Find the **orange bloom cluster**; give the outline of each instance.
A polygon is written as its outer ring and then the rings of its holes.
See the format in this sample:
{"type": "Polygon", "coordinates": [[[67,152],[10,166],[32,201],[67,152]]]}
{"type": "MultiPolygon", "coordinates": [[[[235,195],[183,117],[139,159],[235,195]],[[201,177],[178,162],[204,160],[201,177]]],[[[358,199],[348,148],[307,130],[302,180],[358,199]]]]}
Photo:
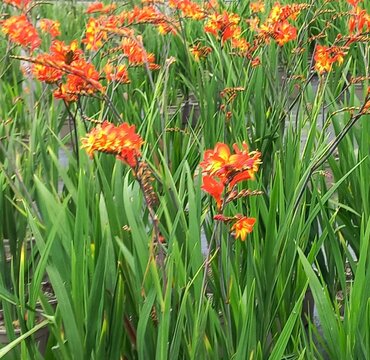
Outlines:
{"type": "Polygon", "coordinates": [[[136,6],[132,10],[120,14],[121,18],[125,20],[128,25],[137,24],[141,24],[146,23],[151,24],[157,27],[160,34],[177,33],[173,25],[173,19],[171,19],[157,10],[154,6],[145,6],[141,8],[136,6]]]}
{"type": "Polygon", "coordinates": [[[83,58],[74,62],[73,66],[66,65],[62,68],[68,73],[67,77],[66,82],[60,85],[58,89],[54,92],[54,96],[57,98],[63,99],[68,102],[77,101],[80,95],[91,95],[97,91],[103,92],[104,90],[103,86],[99,82],[99,72],[95,68],[93,64],[86,62],[83,58]]]}
{"type": "Polygon", "coordinates": [[[277,42],[279,46],[282,46],[288,42],[296,39],[297,35],[297,29],[289,23],[288,19],[296,19],[302,9],[308,8],[310,6],[307,4],[291,4],[283,6],[282,7],[277,1],[272,8],[267,19],[261,26],[259,30],[259,34],[267,41],[272,38],[277,42]]]}
{"type": "Polygon", "coordinates": [[[221,14],[216,12],[212,14],[208,15],[207,20],[204,27],[205,32],[208,32],[221,39],[222,45],[225,41],[230,40],[232,48],[236,49],[243,53],[248,50],[250,45],[247,40],[241,37],[242,31],[241,27],[238,25],[240,21],[239,15],[225,11],[221,14]]]}
{"type": "Polygon", "coordinates": [[[39,55],[30,61],[34,63],[32,70],[35,77],[41,81],[49,83],[55,83],[61,81],[64,74],[67,74],[65,83],[60,83],[58,89],[54,92],[54,96],[69,102],[77,100],[80,95],[90,95],[97,91],[103,92],[104,88],[99,82],[100,77],[98,72],[92,64],[83,59],[82,52],[78,47],[77,41],[73,41],[71,44],[67,45],[62,41],[54,40],[50,47],[49,53],[39,55]]]}
{"type": "Polygon", "coordinates": [[[108,82],[115,81],[126,84],[131,82],[128,76],[127,66],[123,64],[121,64],[115,67],[113,66],[109,63],[107,63],[104,67],[104,71],[106,75],[106,78],[108,82]]]}
{"type": "Polygon", "coordinates": [[[347,3],[352,6],[355,7],[359,4],[358,3],[362,1],[363,0],[347,0],[347,3]]]}
{"type": "Polygon", "coordinates": [[[3,2],[11,5],[16,7],[21,10],[26,8],[32,0],[3,0],[3,2]]]}
{"type": "Polygon", "coordinates": [[[207,46],[202,46],[200,42],[189,48],[190,53],[193,55],[195,61],[200,61],[201,59],[205,59],[208,55],[208,54],[212,52],[212,48],[207,46]]]}
{"type": "Polygon", "coordinates": [[[79,60],[83,58],[83,52],[79,48],[77,40],[73,40],[69,45],[66,44],[62,41],[58,40],[54,40],[51,45],[49,51],[51,57],[54,61],[63,63],[71,66],[74,62],[79,60]]]}
{"type": "Polygon", "coordinates": [[[41,54],[36,57],[35,62],[32,68],[32,72],[35,77],[40,81],[48,83],[54,83],[62,79],[63,73],[63,69],[64,65],[69,65],[78,60],[82,57],[82,51],[78,48],[78,44],[76,40],[71,42],[71,44],[67,45],[62,41],[58,40],[54,40],[50,46],[49,53],[45,54],[41,54]]]}
{"type": "Polygon", "coordinates": [[[216,13],[212,14],[208,16],[207,21],[204,27],[205,31],[214,35],[221,38],[222,42],[232,38],[236,38],[240,36],[241,30],[238,25],[240,21],[239,15],[233,13],[229,13],[225,10],[222,14],[216,13]]]}
{"type": "Polygon", "coordinates": [[[28,48],[32,51],[37,48],[41,45],[41,40],[34,26],[27,19],[26,15],[23,14],[18,16],[13,16],[3,21],[2,26],[2,31],[7,35],[8,35],[10,40],[15,43],[28,48]]]}
{"type": "Polygon", "coordinates": [[[314,66],[316,71],[320,74],[322,74],[326,72],[330,72],[334,63],[342,64],[344,60],[345,53],[341,47],[335,46],[329,47],[318,45],[315,52],[314,56],[315,64],[314,66]]]}
{"type": "Polygon", "coordinates": [[[88,14],[95,13],[101,13],[106,14],[111,12],[115,10],[116,9],[116,5],[115,4],[105,5],[101,2],[95,2],[88,6],[88,7],[85,12],[88,14]]]}
{"type": "Polygon", "coordinates": [[[252,218],[238,214],[232,217],[227,217],[220,214],[214,216],[214,219],[218,221],[222,221],[226,223],[231,223],[232,225],[231,230],[236,239],[239,238],[243,241],[246,239],[247,234],[251,233],[256,220],[255,218],[252,218]]]}
{"type": "Polygon", "coordinates": [[[264,2],[259,0],[260,1],[252,2],[251,2],[249,6],[252,13],[257,13],[266,11],[265,10],[265,6],[264,2]]]}
{"type": "Polygon", "coordinates": [[[85,38],[81,41],[86,44],[86,49],[96,51],[103,45],[103,40],[104,42],[107,38],[107,32],[102,30],[104,24],[102,24],[101,19],[102,18],[98,19],[90,18],[86,26],[86,29],[85,38]]]}
{"type": "Polygon", "coordinates": [[[121,46],[124,56],[127,57],[128,61],[131,66],[140,66],[145,64],[149,64],[148,65],[150,69],[155,70],[159,68],[159,65],[155,64],[155,57],[153,53],[147,53],[143,45],[142,39],[141,35],[136,37],[125,37],[122,41],[121,46]]]}
{"type": "Polygon", "coordinates": [[[225,191],[230,192],[237,183],[254,178],[254,174],[258,169],[260,162],[260,158],[261,154],[258,152],[250,152],[246,143],[243,143],[242,149],[239,149],[235,143],[233,147],[235,154],[231,154],[230,148],[225,143],[216,143],[214,150],[207,150],[204,154],[204,159],[200,164],[203,175],[203,182],[202,189],[209,193],[216,201],[218,208],[220,208],[222,204],[222,195],[225,191]]]}
{"type": "Polygon", "coordinates": [[[190,18],[194,20],[201,20],[205,18],[205,11],[196,3],[192,1],[188,0],[169,0],[169,6],[180,11],[184,17],[190,18]]]}
{"type": "Polygon", "coordinates": [[[143,143],[142,138],[135,131],[135,126],[124,123],[117,126],[107,121],[100,124],[86,135],[86,137],[81,139],[82,145],[82,149],[83,147],[91,158],[94,152],[96,151],[113,154],[118,158],[133,168],[135,168],[137,164],[137,160],[140,156],[140,149],[143,143]]]}
{"type": "Polygon", "coordinates": [[[54,64],[54,63],[50,54],[41,54],[36,57],[35,62],[32,67],[32,72],[35,77],[40,81],[50,84],[54,83],[62,79],[63,71],[56,66],[49,66],[46,64],[54,64]]]}
{"type": "MultiPolygon", "coordinates": [[[[251,192],[243,190],[238,193],[234,188],[236,184],[242,181],[252,179],[261,162],[260,158],[261,154],[258,152],[250,152],[246,143],[243,143],[241,150],[236,144],[233,145],[234,153],[232,154],[229,147],[223,143],[217,143],[214,149],[208,150],[204,154],[204,159],[200,164],[202,171],[202,189],[209,194],[215,199],[218,210],[222,209],[223,205],[239,197],[248,195],[251,192]]],[[[246,238],[247,234],[251,232],[256,220],[240,214],[230,217],[223,216],[222,212],[214,216],[214,220],[221,221],[232,224],[231,230],[235,238],[240,238],[243,242],[246,238]]]]}
{"type": "Polygon", "coordinates": [[[56,37],[60,35],[60,24],[58,21],[54,21],[50,19],[41,19],[39,22],[40,29],[44,32],[50,34],[52,38],[53,37],[56,37]]]}
{"type": "Polygon", "coordinates": [[[349,31],[352,35],[354,33],[359,34],[370,30],[370,15],[364,10],[359,7],[354,7],[350,13],[351,15],[348,23],[349,31]]]}

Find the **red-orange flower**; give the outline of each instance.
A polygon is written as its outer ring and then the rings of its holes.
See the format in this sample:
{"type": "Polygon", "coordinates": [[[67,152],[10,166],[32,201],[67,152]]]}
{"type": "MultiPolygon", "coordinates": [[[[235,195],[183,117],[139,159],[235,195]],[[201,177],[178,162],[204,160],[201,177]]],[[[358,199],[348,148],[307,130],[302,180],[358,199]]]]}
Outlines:
{"type": "Polygon", "coordinates": [[[154,70],[159,68],[159,65],[155,64],[155,57],[153,53],[147,53],[144,47],[141,36],[137,36],[136,38],[126,37],[122,40],[121,46],[123,53],[127,58],[131,66],[140,66],[148,63],[149,68],[154,70]]]}
{"type": "Polygon", "coordinates": [[[216,143],[215,147],[214,149],[206,150],[204,154],[204,160],[200,163],[200,167],[202,168],[204,172],[210,175],[213,175],[221,170],[228,162],[230,155],[230,149],[226,144],[222,143],[216,143]]]}
{"type": "Polygon", "coordinates": [[[315,70],[321,74],[325,72],[330,72],[334,63],[342,64],[344,60],[344,56],[345,54],[343,50],[339,47],[335,46],[329,47],[318,45],[315,52],[314,56],[315,64],[315,70]]]}
{"type": "Polygon", "coordinates": [[[155,25],[157,28],[159,33],[163,35],[170,33],[177,33],[172,23],[174,23],[174,20],[170,18],[163,14],[153,6],[145,6],[141,8],[136,6],[130,11],[128,11],[121,14],[128,25],[146,23],[155,25]]]}
{"type": "Polygon", "coordinates": [[[243,241],[246,239],[247,234],[251,233],[253,229],[254,223],[255,225],[256,219],[254,218],[250,218],[245,216],[239,215],[236,216],[237,219],[231,228],[231,232],[232,230],[236,239],[239,238],[243,241]]]}
{"type": "Polygon", "coordinates": [[[60,62],[64,64],[71,65],[75,61],[82,59],[83,55],[82,50],[78,48],[78,44],[77,40],[73,40],[68,46],[62,41],[58,40],[54,40],[51,45],[49,50],[52,58],[55,62],[60,62]]]}
{"type": "Polygon", "coordinates": [[[86,29],[85,38],[81,41],[86,44],[86,49],[95,51],[99,49],[103,44],[103,43],[107,38],[107,32],[103,31],[104,23],[103,25],[99,19],[90,18],[86,26],[86,29]]]}
{"type": "Polygon", "coordinates": [[[279,22],[275,25],[273,30],[274,34],[274,38],[280,47],[281,46],[282,46],[288,42],[297,38],[297,30],[294,26],[290,25],[288,21],[282,21],[284,22],[279,22]]]}
{"type": "Polygon", "coordinates": [[[201,43],[198,43],[193,46],[189,48],[190,53],[191,53],[194,58],[195,61],[199,61],[202,59],[206,58],[208,55],[208,54],[212,52],[212,48],[207,46],[202,46],[201,43]]]}
{"type": "Polygon", "coordinates": [[[205,13],[203,9],[196,3],[192,1],[188,0],[169,0],[169,6],[176,9],[180,11],[184,17],[187,17],[196,20],[200,20],[204,18],[205,17],[205,13]]]}
{"type": "Polygon", "coordinates": [[[88,14],[100,12],[98,13],[109,13],[115,10],[116,9],[116,5],[115,4],[105,5],[101,2],[95,2],[88,6],[88,7],[85,12],[88,14]]]}
{"type": "Polygon", "coordinates": [[[31,51],[37,48],[41,45],[41,40],[34,26],[30,23],[25,15],[18,16],[12,16],[4,21],[3,21],[2,25],[2,29],[5,34],[9,36],[9,39],[13,42],[22,46],[27,47],[31,49],[31,51]]]}
{"type": "Polygon", "coordinates": [[[230,189],[238,183],[244,180],[252,179],[259,166],[261,153],[257,152],[250,152],[246,143],[243,143],[242,149],[239,149],[235,143],[233,147],[235,153],[231,154],[229,147],[223,143],[216,143],[214,150],[207,150],[204,154],[204,159],[200,164],[204,174],[216,177],[225,185],[228,185],[229,189],[230,189]]]}
{"type": "Polygon", "coordinates": [[[104,90],[103,86],[99,83],[99,73],[95,68],[93,64],[89,63],[82,59],[74,61],[73,66],[65,65],[61,68],[68,73],[66,83],[61,85],[54,93],[54,97],[63,99],[69,102],[72,101],[76,101],[80,95],[90,95],[98,91],[102,91],[104,90]]]}
{"type": "Polygon", "coordinates": [[[224,42],[229,39],[233,38],[234,39],[240,37],[241,33],[241,29],[238,25],[240,21],[239,15],[233,13],[229,13],[225,11],[221,14],[215,13],[208,16],[208,19],[204,27],[205,32],[211,33],[217,37],[220,37],[222,42],[224,42]]]}
{"type": "Polygon", "coordinates": [[[218,208],[220,208],[222,204],[222,199],[221,199],[223,191],[224,191],[224,184],[211,176],[207,175],[206,175],[202,177],[203,182],[201,188],[206,192],[210,194],[215,200],[218,208]]]}
{"type": "Polygon", "coordinates": [[[39,24],[40,28],[42,31],[51,35],[51,37],[56,37],[60,35],[60,23],[57,21],[56,21],[49,19],[45,19],[47,18],[39,20],[39,24]]]}
{"type": "Polygon", "coordinates": [[[264,12],[265,10],[265,5],[263,1],[257,0],[259,1],[251,2],[249,6],[252,13],[264,12]]]}
{"type": "Polygon", "coordinates": [[[359,4],[358,3],[362,1],[363,0],[347,0],[347,3],[352,6],[355,7],[359,4]]]}
{"type": "Polygon", "coordinates": [[[130,80],[128,76],[127,66],[123,64],[121,64],[115,67],[113,66],[109,63],[107,63],[104,67],[104,73],[105,71],[107,81],[116,81],[122,83],[126,83],[126,84],[130,82],[130,80]]]}
{"type": "Polygon", "coordinates": [[[3,0],[3,2],[11,5],[16,7],[20,9],[25,9],[32,0],[3,0]]]}
{"type": "Polygon", "coordinates": [[[221,221],[227,224],[231,223],[232,224],[231,231],[232,231],[235,238],[240,238],[243,242],[246,238],[247,234],[251,233],[253,229],[253,227],[256,221],[256,219],[247,217],[240,214],[230,217],[222,215],[223,214],[218,214],[214,216],[214,220],[219,221],[221,221]]]}
{"type": "Polygon", "coordinates": [[[93,154],[96,151],[113,154],[133,168],[137,165],[137,160],[140,156],[140,149],[143,143],[142,138],[135,131],[135,126],[124,123],[117,126],[107,121],[105,121],[88,133],[85,138],[81,138],[82,146],[91,158],[93,154]]]}
{"type": "Polygon", "coordinates": [[[367,29],[369,32],[370,28],[370,15],[364,10],[359,7],[355,7],[351,12],[351,16],[348,23],[349,31],[351,33],[355,33],[359,34],[363,32],[367,29]]]}
{"type": "Polygon", "coordinates": [[[32,68],[32,72],[35,77],[40,81],[48,83],[54,83],[58,81],[62,78],[63,74],[62,70],[55,67],[50,66],[46,65],[52,63],[53,59],[52,55],[48,54],[41,54],[36,57],[37,62],[33,64],[32,68]]]}

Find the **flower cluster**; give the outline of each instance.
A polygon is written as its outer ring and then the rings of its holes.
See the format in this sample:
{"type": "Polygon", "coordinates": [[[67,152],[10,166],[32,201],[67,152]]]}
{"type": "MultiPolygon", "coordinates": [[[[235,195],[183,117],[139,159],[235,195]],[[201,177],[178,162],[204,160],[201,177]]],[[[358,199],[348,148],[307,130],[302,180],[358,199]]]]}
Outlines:
{"type": "Polygon", "coordinates": [[[315,52],[314,56],[315,64],[315,69],[320,75],[326,72],[330,72],[334,63],[343,64],[345,52],[341,47],[335,46],[328,47],[324,46],[318,45],[315,52]]]}
{"type": "Polygon", "coordinates": [[[143,143],[142,138],[135,131],[135,126],[124,123],[117,126],[107,121],[100,124],[88,133],[85,137],[81,139],[82,145],[82,149],[83,147],[91,158],[96,150],[97,151],[116,155],[117,157],[132,168],[136,167],[138,159],[140,156],[140,149],[143,143]]]}
{"type": "Polygon", "coordinates": [[[39,21],[39,25],[42,32],[50,34],[51,37],[54,38],[60,35],[60,23],[57,21],[56,21],[49,19],[42,19],[39,21]]]}
{"type": "Polygon", "coordinates": [[[223,215],[219,214],[214,216],[215,221],[221,221],[225,223],[232,223],[231,230],[234,235],[236,239],[239,238],[243,241],[246,239],[247,234],[251,233],[253,229],[253,227],[256,221],[256,219],[238,214],[232,217],[227,217],[223,215]]]}
{"type": "Polygon", "coordinates": [[[3,21],[2,26],[2,31],[7,35],[8,35],[10,40],[16,44],[23,46],[30,49],[32,51],[37,48],[41,45],[41,40],[35,27],[30,23],[25,14],[17,16],[13,16],[3,21]]]}
{"type": "Polygon", "coordinates": [[[200,20],[204,18],[205,16],[205,11],[196,3],[192,1],[188,0],[169,0],[169,6],[180,11],[183,16],[186,17],[190,18],[194,20],[200,20]]]}
{"type": "Polygon", "coordinates": [[[11,5],[17,8],[22,10],[27,8],[29,4],[30,4],[32,0],[3,0],[3,2],[11,5]]]}
{"type": "Polygon", "coordinates": [[[272,8],[266,21],[262,24],[258,30],[260,36],[263,37],[267,42],[271,37],[276,41],[279,46],[283,46],[283,45],[292,40],[296,39],[297,35],[297,30],[294,26],[290,24],[288,20],[291,19],[293,20],[297,17],[301,10],[306,8],[310,5],[304,4],[292,4],[281,6],[277,1],[272,8]]]}
{"type": "Polygon", "coordinates": [[[241,27],[239,25],[240,20],[240,16],[236,14],[225,11],[222,13],[215,12],[215,13],[209,15],[205,24],[204,28],[205,32],[212,34],[218,38],[220,38],[222,44],[229,40],[231,41],[231,46],[242,51],[246,51],[249,47],[249,43],[245,39],[241,37],[242,31],[241,27]]]}
{"type": "Polygon", "coordinates": [[[103,92],[104,88],[99,81],[100,76],[93,64],[86,61],[83,57],[82,50],[79,49],[77,41],[73,41],[68,45],[59,40],[54,40],[51,45],[48,53],[38,55],[35,59],[30,59],[34,64],[32,68],[32,72],[37,79],[50,84],[55,82],[59,87],[54,93],[54,97],[62,99],[68,102],[76,101],[80,95],[90,95],[97,91],[103,92]],[[64,82],[62,79],[64,74],[67,74],[64,82]]]}
{"type": "Polygon", "coordinates": [[[174,25],[175,24],[174,20],[170,18],[166,15],[162,13],[157,9],[153,6],[145,6],[141,8],[135,6],[131,11],[127,11],[120,14],[121,19],[123,20],[126,25],[143,24],[151,24],[157,27],[159,33],[163,35],[170,33],[176,34],[176,31],[174,25]]]}
{"type": "Polygon", "coordinates": [[[130,37],[126,37],[122,39],[121,47],[123,54],[127,59],[131,66],[139,66],[147,64],[150,69],[155,70],[161,67],[155,63],[155,57],[153,53],[149,53],[145,50],[142,39],[142,36],[137,36],[136,38],[130,37]]]}
{"type": "Polygon", "coordinates": [[[189,50],[193,57],[195,61],[199,61],[206,58],[212,51],[212,48],[207,46],[201,46],[203,45],[199,42],[189,48],[189,50]]]}
{"type": "MultiPolygon", "coordinates": [[[[204,153],[204,159],[200,164],[202,171],[202,189],[209,194],[215,199],[218,209],[222,212],[224,205],[239,196],[235,194],[234,187],[240,182],[254,178],[255,173],[259,168],[261,154],[258,151],[250,152],[246,143],[243,143],[241,150],[235,143],[233,146],[234,153],[231,153],[230,148],[225,143],[217,143],[214,149],[208,150],[204,153]]],[[[252,220],[245,221],[244,217],[240,215],[233,218],[235,222],[232,229],[244,240],[247,232],[245,232],[253,226],[252,220]],[[249,227],[245,226],[249,223],[249,227]]],[[[219,217],[215,220],[221,220],[229,223],[231,218],[223,218],[219,217]]],[[[249,195],[249,192],[242,191],[243,195],[249,195]]]]}
{"type": "Polygon", "coordinates": [[[95,3],[90,4],[86,10],[87,15],[88,14],[97,13],[101,13],[106,14],[110,13],[116,9],[116,5],[115,4],[105,5],[103,3],[99,2],[95,2],[95,3]]]}
{"type": "Polygon", "coordinates": [[[349,32],[352,34],[360,34],[366,31],[370,31],[370,15],[363,9],[359,6],[358,7],[358,2],[353,2],[352,8],[350,12],[350,17],[348,23],[349,32]]]}

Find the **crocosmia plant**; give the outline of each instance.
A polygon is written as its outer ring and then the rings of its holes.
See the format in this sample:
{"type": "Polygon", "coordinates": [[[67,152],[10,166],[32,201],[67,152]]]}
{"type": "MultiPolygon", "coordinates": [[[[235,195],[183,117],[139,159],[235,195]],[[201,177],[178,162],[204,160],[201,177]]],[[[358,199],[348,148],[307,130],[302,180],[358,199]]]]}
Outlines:
{"type": "Polygon", "coordinates": [[[60,1],[2,0],[0,6],[0,233],[0,358],[12,359],[270,359],[368,359],[370,352],[370,193],[368,182],[370,175],[370,2],[366,0],[272,1],[202,0],[60,1]]]}

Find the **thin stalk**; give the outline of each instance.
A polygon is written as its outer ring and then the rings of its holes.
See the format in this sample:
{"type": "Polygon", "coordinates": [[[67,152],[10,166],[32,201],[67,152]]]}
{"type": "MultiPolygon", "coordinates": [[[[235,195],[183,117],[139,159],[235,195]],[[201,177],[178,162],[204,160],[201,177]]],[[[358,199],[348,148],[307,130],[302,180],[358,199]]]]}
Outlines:
{"type": "Polygon", "coordinates": [[[368,94],[365,99],[364,103],[358,113],[354,116],[351,119],[336,137],[331,143],[331,144],[327,149],[313,164],[309,172],[306,177],[295,203],[294,208],[298,208],[297,207],[304,193],[306,187],[311,177],[316,170],[327,161],[327,160],[333,153],[339,144],[350,130],[362,116],[367,114],[366,107],[368,101],[370,101],[370,94],[368,94]]]}

